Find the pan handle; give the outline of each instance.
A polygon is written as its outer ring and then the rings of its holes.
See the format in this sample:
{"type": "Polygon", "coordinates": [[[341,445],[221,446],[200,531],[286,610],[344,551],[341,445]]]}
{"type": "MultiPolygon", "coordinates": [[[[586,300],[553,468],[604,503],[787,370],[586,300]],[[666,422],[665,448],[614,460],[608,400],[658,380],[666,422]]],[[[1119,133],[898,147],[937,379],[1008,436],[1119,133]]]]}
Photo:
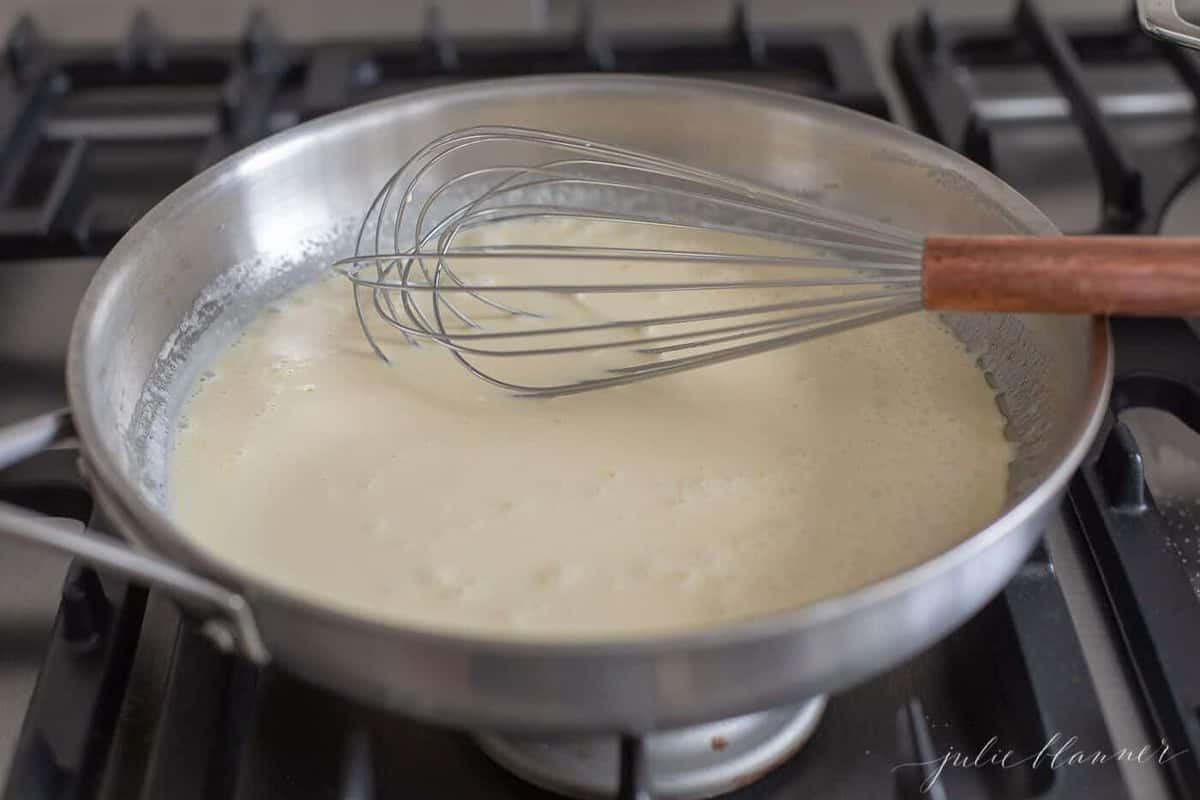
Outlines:
{"type": "MultiPolygon", "coordinates": [[[[0,536],[5,536],[73,556],[90,565],[110,570],[145,585],[163,590],[207,618],[203,630],[223,649],[236,651],[254,664],[265,665],[270,659],[249,606],[243,597],[207,579],[191,573],[160,557],[140,551],[109,537],[82,533],[53,519],[8,503],[0,502],[0,536]]],[[[63,409],[0,429],[0,470],[50,447],[63,444],[75,436],[69,413],[63,409]]]]}
{"type": "Polygon", "coordinates": [[[1200,48],[1200,26],[1187,21],[1179,13],[1176,0],[1137,0],[1137,8],[1140,24],[1149,34],[1189,48],[1200,48]]]}

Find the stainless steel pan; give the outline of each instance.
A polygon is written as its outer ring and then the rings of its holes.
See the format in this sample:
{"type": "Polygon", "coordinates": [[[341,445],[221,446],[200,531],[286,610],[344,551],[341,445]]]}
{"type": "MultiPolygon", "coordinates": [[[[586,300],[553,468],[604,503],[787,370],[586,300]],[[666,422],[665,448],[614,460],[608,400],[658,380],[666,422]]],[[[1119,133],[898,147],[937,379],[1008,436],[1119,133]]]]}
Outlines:
{"type": "Polygon", "coordinates": [[[364,702],[448,723],[493,729],[642,731],[728,716],[847,687],[919,651],[966,619],[1006,584],[1033,547],[1100,422],[1110,383],[1110,346],[1105,323],[1085,318],[963,317],[948,320],[998,385],[1019,454],[1011,473],[1010,500],[1002,516],[957,547],[920,566],[859,591],[786,613],[661,638],[582,644],[546,644],[468,637],[380,624],[322,607],[231,566],[196,545],[176,527],[165,505],[164,482],[168,435],[184,389],[206,356],[266,302],[313,275],[349,247],[354,224],[374,188],[422,143],[452,130],[481,123],[529,126],[582,134],[730,172],[818,198],[825,203],[927,231],[1056,233],[1046,218],[1008,186],[963,158],[898,127],[822,103],[719,83],[641,77],[563,76],[462,85],[385,100],[302,125],[237,154],[190,181],[149,212],[114,249],[98,272],[77,315],[67,374],[73,421],[56,414],[7,432],[0,446],[0,462],[10,462],[75,430],[86,474],[105,515],[132,547],[93,535],[74,534],[10,506],[0,508],[0,529],[69,551],[165,588],[209,619],[209,630],[248,658],[278,665],[364,702]]]}

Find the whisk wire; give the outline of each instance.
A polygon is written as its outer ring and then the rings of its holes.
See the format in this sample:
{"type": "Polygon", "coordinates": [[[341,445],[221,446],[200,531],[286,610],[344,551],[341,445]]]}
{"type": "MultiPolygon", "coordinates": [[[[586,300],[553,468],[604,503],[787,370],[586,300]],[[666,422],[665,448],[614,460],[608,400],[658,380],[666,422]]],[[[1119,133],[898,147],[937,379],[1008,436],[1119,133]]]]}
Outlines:
{"type": "Polygon", "coordinates": [[[367,319],[364,291],[376,316],[412,344],[428,341],[445,348],[476,377],[520,395],[553,396],[625,384],[756,354],[920,309],[920,233],[829,207],[778,190],[618,146],[524,128],[484,126],[449,133],[424,147],[390,176],[373,198],[356,236],[354,253],[334,263],[351,281],[358,320],[375,354],[389,360],[367,319]],[[678,313],[627,316],[575,324],[543,324],[550,314],[497,298],[546,297],[568,302],[578,297],[695,294],[708,297],[739,297],[739,292],[793,292],[803,293],[798,299],[755,300],[678,313]],[[549,357],[625,349],[638,363],[603,368],[604,376],[537,384],[502,378],[474,361],[479,358],[549,357]],[[473,231],[518,220],[549,224],[600,223],[637,236],[626,245],[547,242],[476,244],[464,238],[473,231]],[[755,241],[754,252],[650,247],[640,238],[656,231],[685,233],[700,245],[715,233],[755,241]],[[524,267],[538,264],[573,273],[562,281],[478,280],[473,265],[514,279],[524,267]],[[510,320],[493,326],[455,303],[472,301],[510,320]],[[730,276],[694,272],[679,280],[670,275],[677,269],[735,270],[730,276]]]}
{"type": "MultiPolygon", "coordinates": [[[[593,157],[606,155],[613,158],[603,162],[606,166],[624,167],[643,166],[649,172],[691,180],[710,189],[722,189],[754,201],[758,208],[780,207],[810,214],[813,220],[823,223],[840,223],[846,230],[860,229],[895,241],[919,246],[922,236],[912,231],[818,204],[784,192],[729,176],[621,147],[560,134],[513,126],[478,126],[446,134],[429,145],[410,160],[409,165],[426,156],[431,166],[442,159],[442,154],[488,142],[499,143],[521,142],[588,154],[593,157]]],[[[407,191],[411,194],[416,183],[426,170],[421,170],[410,183],[407,191]]]]}

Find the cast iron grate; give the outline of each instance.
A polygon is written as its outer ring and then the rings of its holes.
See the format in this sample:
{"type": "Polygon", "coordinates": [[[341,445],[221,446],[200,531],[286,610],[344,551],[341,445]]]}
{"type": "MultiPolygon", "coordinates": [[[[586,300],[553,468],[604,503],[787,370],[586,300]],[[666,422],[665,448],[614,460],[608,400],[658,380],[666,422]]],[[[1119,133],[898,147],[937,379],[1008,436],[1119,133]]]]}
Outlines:
{"type": "Polygon", "coordinates": [[[1177,552],[1181,534],[1170,524],[1148,486],[1139,444],[1119,415],[1128,409],[1153,408],[1171,413],[1191,429],[1200,432],[1200,339],[1187,323],[1179,319],[1113,320],[1116,362],[1111,410],[1091,455],[1072,483],[1070,496],[1113,607],[1150,719],[1160,736],[1184,753],[1165,766],[1180,797],[1200,798],[1200,668],[1200,599],[1177,552]]]}
{"type": "MultiPolygon", "coordinates": [[[[1152,233],[1158,230],[1173,199],[1196,178],[1200,157],[1197,139],[1198,55],[1143,35],[1133,14],[1109,21],[1061,25],[1046,17],[1034,2],[1021,0],[1009,25],[997,26],[945,25],[929,11],[894,35],[893,61],[920,130],[995,170],[997,130],[1015,119],[990,116],[974,75],[981,69],[998,65],[1010,69],[1037,63],[1047,71],[1066,102],[1067,124],[1077,126],[1097,178],[1101,212],[1098,231],[1109,233],[1152,233]],[[1102,64],[1164,67],[1176,80],[1179,92],[1118,98],[1103,96],[1092,73],[1102,64]],[[1138,148],[1129,120],[1171,116],[1181,117],[1185,134],[1174,148],[1138,148]]],[[[1193,430],[1200,431],[1200,339],[1190,324],[1179,319],[1113,320],[1116,362],[1113,394],[1109,413],[1095,447],[1071,485],[1070,498],[1126,645],[1126,656],[1140,688],[1153,729],[1180,754],[1165,767],[1173,789],[1182,797],[1200,797],[1200,638],[1200,601],[1172,542],[1176,535],[1146,484],[1139,444],[1118,415],[1129,409],[1152,408],[1171,413],[1193,430]]],[[[1046,104],[1025,104],[1026,122],[1046,114],[1046,104]]]]}
{"type": "Polygon", "coordinates": [[[200,44],[166,40],[146,13],[135,17],[125,41],[115,48],[66,46],[47,41],[27,18],[9,32],[0,79],[0,250],[5,258],[104,254],[147,209],[197,172],[239,148],[305,120],[372,99],[458,81],[507,76],[573,72],[643,72],[722,79],[818,97],[886,118],[889,112],[857,34],[851,28],[754,30],[740,4],[725,33],[609,34],[584,12],[575,32],[475,39],[450,36],[432,13],[423,35],[408,41],[330,41],[299,46],[279,39],[265,14],[252,14],[239,42],[200,44]]]}
{"type": "MultiPolygon", "coordinates": [[[[996,26],[945,23],[930,10],[896,32],[893,43],[893,64],[919,130],[1005,176],[997,157],[997,141],[1006,126],[1029,126],[1068,117],[1078,132],[1077,142],[1086,150],[1099,192],[1099,216],[1094,232],[1131,233],[1156,231],[1176,193],[1193,179],[1200,167],[1200,151],[1193,136],[1200,94],[1200,58],[1193,52],[1148,37],[1139,27],[1132,10],[1120,18],[1059,24],[1047,16],[1036,1],[1020,0],[1009,23],[996,26]],[[1021,72],[1031,80],[1044,73],[1048,90],[1044,97],[999,99],[984,92],[991,72],[1021,72]],[[1169,144],[1140,142],[1129,130],[1132,124],[1164,117],[1183,117],[1183,133],[1169,144]],[[1115,68],[1131,71],[1154,70],[1151,85],[1135,89],[1104,84],[1115,68]]],[[[1046,168],[1061,171],[1063,165],[1050,163],[1046,168]]]]}

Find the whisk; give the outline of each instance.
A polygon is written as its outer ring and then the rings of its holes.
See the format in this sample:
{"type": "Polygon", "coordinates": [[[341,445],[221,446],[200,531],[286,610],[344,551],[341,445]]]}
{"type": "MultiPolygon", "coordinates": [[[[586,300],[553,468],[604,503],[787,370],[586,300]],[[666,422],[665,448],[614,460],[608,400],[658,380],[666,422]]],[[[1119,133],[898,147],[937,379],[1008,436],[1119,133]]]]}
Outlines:
{"type": "Polygon", "coordinates": [[[369,322],[370,313],[413,343],[432,342],[447,349],[476,377],[522,396],[553,396],[622,385],[760,353],[921,310],[1092,314],[1179,315],[1200,312],[1200,239],[1138,237],[931,236],[808,200],[786,192],[626,148],[551,132],[504,126],[481,126],[453,132],[430,143],[394,173],[375,196],[358,232],[354,254],[335,263],[353,281],[355,305],[363,332],[379,357],[389,359],[369,322]],[[535,307],[533,296],[558,298],[560,305],[610,296],[640,296],[652,312],[583,319],[535,307]],[[574,368],[537,382],[501,377],[503,364],[556,357],[574,368]],[[517,226],[525,239],[493,241],[471,238],[498,225],[537,222],[558,236],[536,241],[537,226],[517,226]],[[605,226],[607,239],[599,243],[570,240],[576,222],[605,226]],[[539,265],[564,273],[562,280],[520,280],[521,269],[539,265]],[[695,245],[665,248],[653,246],[660,235],[695,245]],[[673,296],[672,314],[644,300],[673,296]],[[597,374],[574,375],[580,367],[596,367],[597,374]],[[718,248],[707,244],[713,235],[725,237],[718,248]],[[593,363],[581,357],[588,354],[609,354],[593,363]]]}

